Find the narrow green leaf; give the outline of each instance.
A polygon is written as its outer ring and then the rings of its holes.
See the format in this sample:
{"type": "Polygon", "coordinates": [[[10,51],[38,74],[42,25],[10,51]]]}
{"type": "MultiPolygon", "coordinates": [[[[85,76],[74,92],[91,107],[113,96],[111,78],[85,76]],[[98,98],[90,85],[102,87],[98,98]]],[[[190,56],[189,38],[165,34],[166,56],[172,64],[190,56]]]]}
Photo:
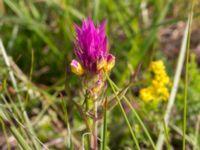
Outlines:
{"type": "Polygon", "coordinates": [[[115,95],[121,110],[124,118],[129,129],[132,137],[135,143],[138,150],[140,150],[139,144],[137,139],[130,124],[130,123],[126,114],[119,98],[117,94],[117,92],[113,85],[111,80],[106,73],[106,76],[113,91],[115,95]]]}

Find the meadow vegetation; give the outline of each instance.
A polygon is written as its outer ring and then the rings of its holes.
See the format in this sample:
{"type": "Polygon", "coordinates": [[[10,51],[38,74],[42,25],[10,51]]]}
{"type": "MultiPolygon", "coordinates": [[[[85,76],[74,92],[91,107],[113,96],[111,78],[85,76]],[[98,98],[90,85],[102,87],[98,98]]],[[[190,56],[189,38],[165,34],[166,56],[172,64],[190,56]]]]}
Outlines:
{"type": "MultiPolygon", "coordinates": [[[[137,149],[144,150],[200,150],[200,29],[200,2],[195,0],[86,0],[0,0],[0,134],[0,149],[5,150],[17,149],[22,150],[87,150],[91,149],[96,150],[133,150],[137,149]],[[77,56],[76,45],[77,33],[81,32],[77,26],[81,27],[84,20],[89,18],[94,22],[95,26],[104,29],[108,40],[107,47],[109,51],[102,59],[98,59],[97,68],[90,67],[77,56]],[[82,75],[92,72],[98,72],[103,71],[101,81],[97,75],[84,77],[82,75]]],[[[103,41],[104,35],[100,36],[99,41],[103,41]]]]}

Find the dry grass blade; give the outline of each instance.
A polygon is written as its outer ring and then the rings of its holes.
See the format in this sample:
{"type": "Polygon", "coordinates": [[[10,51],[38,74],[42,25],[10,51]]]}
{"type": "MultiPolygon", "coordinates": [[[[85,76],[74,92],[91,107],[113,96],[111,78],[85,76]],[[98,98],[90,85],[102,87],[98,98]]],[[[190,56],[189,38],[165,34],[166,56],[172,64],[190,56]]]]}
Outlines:
{"type": "MultiPolygon", "coordinates": [[[[176,95],[178,88],[178,86],[182,69],[183,69],[184,60],[186,53],[188,37],[189,30],[191,21],[191,17],[189,18],[188,19],[187,26],[186,26],[183,39],[182,38],[182,43],[181,47],[178,61],[177,65],[174,79],[172,88],[168,102],[167,108],[164,116],[164,120],[166,124],[166,126],[168,126],[171,112],[173,107],[176,95]]],[[[158,150],[162,150],[163,145],[164,141],[164,130],[165,129],[161,128],[159,136],[157,142],[157,148],[158,150]]]]}

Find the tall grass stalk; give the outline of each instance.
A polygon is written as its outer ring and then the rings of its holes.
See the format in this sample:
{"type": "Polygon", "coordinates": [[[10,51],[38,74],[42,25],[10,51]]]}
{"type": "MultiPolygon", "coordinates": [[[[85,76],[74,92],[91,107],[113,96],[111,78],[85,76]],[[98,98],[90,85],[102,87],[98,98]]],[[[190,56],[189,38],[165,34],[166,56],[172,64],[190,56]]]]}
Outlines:
{"type": "Polygon", "coordinates": [[[6,96],[7,96],[9,101],[11,102],[9,103],[8,103],[4,95],[4,94],[2,94],[0,95],[2,99],[7,106],[7,107],[9,110],[9,111],[13,112],[13,117],[18,118],[22,121],[23,118],[21,117],[21,113],[14,102],[13,103],[13,99],[12,99],[7,91],[8,90],[4,90],[6,96]],[[11,108],[12,106],[12,110],[11,108]]]}
{"type": "MultiPolygon", "coordinates": [[[[140,117],[132,105],[126,97],[127,96],[122,95],[124,96],[122,96],[123,98],[131,109],[134,114],[136,117],[139,123],[143,129],[149,140],[154,150],[156,150],[156,147],[150,135],[150,134],[144,124],[140,117]]],[[[108,77],[108,79],[110,83],[111,84],[117,89],[115,90],[119,90],[119,89],[115,83],[108,77]]]]}
{"type": "MultiPolygon", "coordinates": [[[[181,129],[175,125],[171,123],[169,123],[169,127],[173,130],[180,136],[182,137],[183,135],[182,129],[181,129]]],[[[185,137],[186,140],[188,144],[191,144],[189,145],[194,146],[195,144],[195,142],[193,141],[195,141],[193,137],[186,134],[185,137]]]]}
{"type": "Polygon", "coordinates": [[[30,146],[27,144],[26,140],[22,137],[20,133],[15,127],[11,127],[10,132],[11,130],[11,132],[16,138],[16,139],[20,144],[20,145],[23,149],[24,150],[32,150],[30,146]]]}
{"type": "Polygon", "coordinates": [[[188,89],[188,71],[189,57],[190,41],[191,26],[192,22],[193,14],[193,6],[194,2],[193,2],[191,10],[189,17],[188,28],[187,42],[186,55],[186,60],[185,73],[185,77],[184,84],[185,82],[184,91],[184,104],[183,119],[183,141],[182,145],[183,143],[182,147],[183,145],[183,150],[185,150],[186,146],[184,145],[186,145],[186,141],[185,137],[186,133],[186,122],[187,118],[186,120],[187,107],[187,103],[188,89]]]}
{"type": "Polygon", "coordinates": [[[164,118],[162,121],[164,130],[165,137],[167,148],[168,150],[172,150],[171,149],[169,141],[169,138],[168,129],[166,125],[164,118]]]}
{"type": "MultiPolygon", "coordinates": [[[[10,102],[9,104],[7,100],[4,95],[5,94],[0,94],[1,98],[5,104],[5,105],[7,109],[3,110],[4,114],[5,112],[7,116],[9,119],[9,123],[10,121],[13,125],[13,123],[12,119],[9,118],[13,118],[15,121],[15,122],[19,124],[19,126],[18,130],[20,130],[21,136],[22,134],[24,138],[27,139],[29,138],[27,132],[24,131],[25,127],[24,126],[20,121],[21,118],[19,117],[20,113],[16,105],[13,101],[9,94],[7,92],[6,90],[3,91],[8,94],[5,96],[9,97],[8,98],[10,102]],[[19,115],[16,115],[17,114],[19,115]],[[11,116],[13,117],[10,117],[11,116]]],[[[4,89],[8,89],[5,87],[4,87],[4,89]]],[[[7,85],[3,85],[5,86],[7,85]]]]}
{"type": "Polygon", "coordinates": [[[127,124],[130,131],[132,137],[135,143],[138,150],[140,150],[139,144],[137,139],[130,124],[130,123],[126,114],[119,98],[116,90],[113,84],[112,83],[111,79],[109,78],[107,74],[106,73],[107,78],[112,89],[114,93],[119,105],[122,112],[124,118],[127,124]]]}
{"type": "Polygon", "coordinates": [[[4,121],[2,122],[7,122],[9,124],[9,128],[8,128],[15,138],[16,140],[19,144],[23,150],[32,150],[31,148],[27,143],[27,142],[18,129],[14,126],[13,127],[13,123],[9,116],[11,116],[6,112],[8,111],[2,110],[0,108],[0,120],[4,121]]]}
{"type": "MultiPolygon", "coordinates": [[[[24,147],[24,146],[20,144],[23,144],[23,141],[26,142],[27,145],[33,149],[35,149],[32,145],[32,144],[28,142],[29,138],[28,135],[32,137],[30,142],[34,142],[32,140],[33,137],[35,141],[39,143],[38,144],[42,145],[44,150],[48,150],[48,149],[34,134],[33,136],[28,127],[26,126],[15,116],[15,111],[14,113],[10,105],[6,100],[3,94],[1,94],[1,98],[3,99],[5,103],[6,109],[4,109],[0,110],[0,119],[5,122],[8,123],[8,128],[11,133],[17,133],[12,135],[15,137],[15,138],[19,143],[21,149],[23,149],[24,147]],[[11,132],[14,130],[16,130],[16,132],[11,132]],[[20,135],[17,135],[18,134],[20,135]],[[18,139],[19,138],[21,139],[18,139]]],[[[25,150],[27,149],[24,149],[25,150]]]]}
{"type": "Polygon", "coordinates": [[[0,52],[3,56],[3,58],[7,67],[9,68],[9,74],[11,81],[12,84],[15,90],[16,92],[17,90],[17,100],[19,101],[20,107],[21,112],[25,123],[26,123],[27,127],[27,128],[30,132],[31,133],[30,137],[32,140],[36,150],[40,150],[41,148],[39,143],[35,140],[36,136],[35,134],[32,126],[29,119],[24,107],[22,101],[20,94],[18,93],[18,89],[16,79],[15,79],[13,71],[11,69],[11,65],[9,59],[7,55],[1,39],[0,40],[0,52]]]}
{"type": "MultiPolygon", "coordinates": [[[[180,51],[177,65],[174,78],[173,84],[169,98],[167,108],[164,116],[164,120],[166,124],[167,127],[169,122],[171,111],[173,107],[176,95],[178,88],[178,86],[182,69],[183,67],[185,55],[186,54],[187,44],[189,30],[189,26],[191,21],[191,18],[188,18],[188,19],[184,34],[182,41],[181,47],[180,51]]],[[[161,128],[159,136],[158,135],[157,145],[156,145],[158,150],[162,150],[163,145],[164,141],[164,130],[165,129],[161,128]]]]}

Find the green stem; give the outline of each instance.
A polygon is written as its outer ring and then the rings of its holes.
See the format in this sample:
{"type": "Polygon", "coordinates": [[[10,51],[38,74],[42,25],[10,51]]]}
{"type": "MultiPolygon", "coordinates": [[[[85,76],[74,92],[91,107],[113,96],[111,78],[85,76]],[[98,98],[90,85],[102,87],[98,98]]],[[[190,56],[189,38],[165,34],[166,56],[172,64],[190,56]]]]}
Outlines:
{"type": "Polygon", "coordinates": [[[97,139],[98,135],[98,121],[97,120],[98,116],[97,107],[98,109],[98,104],[97,100],[95,100],[94,105],[94,113],[95,115],[93,121],[93,146],[94,150],[98,150],[98,137],[97,139]]]}
{"type": "Polygon", "coordinates": [[[101,150],[106,150],[107,135],[106,132],[107,134],[107,99],[105,102],[104,111],[103,126],[103,131],[102,135],[103,133],[102,137],[102,141],[101,150]]]}
{"type": "MultiPolygon", "coordinates": [[[[92,136],[92,120],[92,119],[88,117],[87,119],[88,125],[88,132],[90,132],[91,133],[89,138],[89,136],[87,136],[87,149],[91,149],[91,143],[93,134],[92,136]]],[[[92,101],[89,97],[87,92],[85,96],[86,105],[86,109],[87,111],[91,109],[93,106],[91,105],[94,105],[90,102],[92,101]]]]}

